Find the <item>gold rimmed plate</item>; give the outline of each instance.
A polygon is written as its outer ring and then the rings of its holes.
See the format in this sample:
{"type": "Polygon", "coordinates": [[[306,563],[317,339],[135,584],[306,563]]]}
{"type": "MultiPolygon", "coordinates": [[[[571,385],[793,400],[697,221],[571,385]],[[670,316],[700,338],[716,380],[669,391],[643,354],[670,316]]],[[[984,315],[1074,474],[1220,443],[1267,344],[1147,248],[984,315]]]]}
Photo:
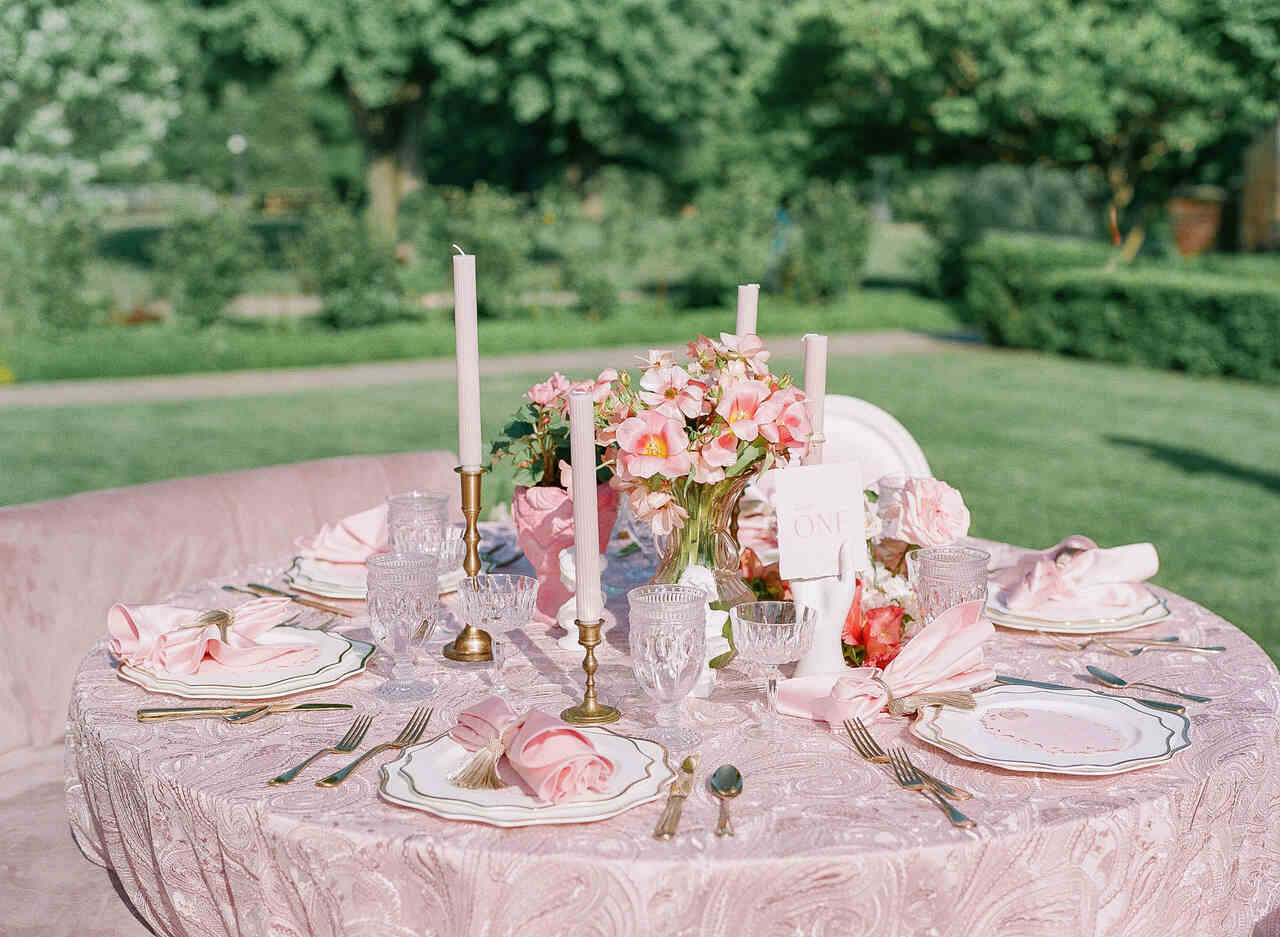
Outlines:
{"type": "Polygon", "coordinates": [[[961,759],[1013,771],[1092,775],[1105,775],[1121,773],[1166,762],[1189,745],[1189,720],[1183,715],[1147,707],[1136,701],[1083,688],[1058,690],[1004,684],[975,694],[975,710],[929,708],[912,724],[912,735],[961,759]]]}
{"type": "Polygon", "coordinates": [[[297,643],[311,645],[316,655],[296,665],[240,673],[220,668],[206,668],[201,672],[185,675],[159,674],[121,662],[117,670],[118,676],[149,691],[191,699],[261,700],[278,698],[310,690],[332,686],[363,671],[375,645],[336,633],[280,626],[265,633],[259,640],[263,643],[297,643]]]}
{"type": "Polygon", "coordinates": [[[513,827],[592,822],[607,819],[640,805],[661,798],[674,775],[665,747],[651,740],[626,736],[602,727],[576,727],[589,738],[598,751],[613,762],[615,770],[607,791],[556,804],[540,801],[528,789],[518,783],[496,791],[463,789],[449,781],[472,755],[446,733],[404,752],[399,759],[383,766],[380,793],[385,800],[446,819],[476,822],[501,827],[513,827]]]}

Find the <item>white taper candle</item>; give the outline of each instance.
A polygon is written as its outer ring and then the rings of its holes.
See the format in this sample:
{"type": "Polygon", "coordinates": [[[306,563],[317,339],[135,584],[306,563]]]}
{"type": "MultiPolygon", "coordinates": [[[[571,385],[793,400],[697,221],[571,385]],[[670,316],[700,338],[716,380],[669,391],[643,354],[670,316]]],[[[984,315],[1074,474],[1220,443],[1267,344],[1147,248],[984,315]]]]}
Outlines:
{"type": "Polygon", "coordinates": [[[827,335],[808,333],[803,337],[804,387],[813,435],[817,438],[810,444],[805,463],[811,465],[822,464],[823,435],[828,347],[827,335]]]}
{"type": "Polygon", "coordinates": [[[456,345],[459,457],[464,469],[477,470],[483,467],[481,438],[476,277],[474,255],[461,253],[453,256],[454,310],[456,345]]]}
{"type": "Polygon", "coordinates": [[[737,308],[736,335],[741,336],[757,334],[759,284],[744,284],[738,286],[737,308]]]}
{"type": "Polygon", "coordinates": [[[571,466],[574,525],[576,609],[577,620],[588,623],[600,620],[603,611],[600,605],[601,587],[599,528],[596,482],[596,456],[593,397],[589,390],[576,390],[569,394],[571,466]]]}

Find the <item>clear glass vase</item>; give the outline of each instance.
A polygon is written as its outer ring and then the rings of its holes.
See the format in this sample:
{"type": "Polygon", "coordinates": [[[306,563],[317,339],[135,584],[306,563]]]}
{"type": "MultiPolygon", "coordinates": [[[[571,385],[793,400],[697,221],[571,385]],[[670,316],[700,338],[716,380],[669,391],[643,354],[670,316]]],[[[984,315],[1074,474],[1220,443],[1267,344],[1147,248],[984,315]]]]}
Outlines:
{"type": "Polygon", "coordinates": [[[732,529],[739,501],[753,476],[747,475],[711,484],[676,485],[672,495],[689,516],[682,528],[664,536],[655,536],[655,544],[660,553],[659,566],[651,581],[655,584],[676,583],[688,567],[696,564],[709,569],[714,577],[718,594],[712,597],[712,607],[723,611],[743,602],[753,601],[755,597],[740,572],[739,545],[732,529]]]}

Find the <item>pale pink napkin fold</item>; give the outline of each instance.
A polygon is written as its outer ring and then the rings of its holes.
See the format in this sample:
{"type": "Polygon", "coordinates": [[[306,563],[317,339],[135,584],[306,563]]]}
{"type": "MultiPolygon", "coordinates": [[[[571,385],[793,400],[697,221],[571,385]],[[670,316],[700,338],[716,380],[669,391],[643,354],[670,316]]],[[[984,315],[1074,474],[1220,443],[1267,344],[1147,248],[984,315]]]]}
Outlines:
{"type": "Polygon", "coordinates": [[[117,603],[109,610],[107,619],[110,652],[125,663],[159,674],[186,675],[195,673],[210,661],[230,670],[251,670],[268,665],[274,666],[299,662],[301,654],[314,654],[314,649],[308,644],[261,644],[259,637],[289,617],[290,599],[269,597],[252,600],[233,610],[233,621],[224,640],[217,625],[192,626],[202,611],[165,605],[129,605],[117,603]]]}
{"type": "Polygon", "coordinates": [[[505,746],[505,759],[520,778],[540,800],[556,803],[588,793],[605,793],[614,771],[613,762],[598,753],[588,738],[575,728],[552,716],[533,710],[518,716],[504,700],[498,697],[489,697],[470,707],[459,715],[457,723],[451,733],[452,738],[469,751],[475,751],[500,738],[505,746]]]}
{"type": "Polygon", "coordinates": [[[310,538],[300,538],[297,543],[302,556],[333,563],[362,564],[373,554],[387,551],[388,547],[387,505],[385,503],[345,518],[333,525],[325,524],[319,533],[310,538]]]}
{"type": "Polygon", "coordinates": [[[1158,551],[1149,542],[1104,549],[1085,536],[1075,535],[1047,550],[1024,555],[1015,565],[995,572],[991,578],[999,602],[1010,611],[1059,620],[1114,617],[1139,611],[1153,603],[1151,594],[1142,583],[1159,571],[1158,551]]]}
{"type": "Polygon", "coordinates": [[[983,601],[962,604],[947,610],[907,643],[898,655],[882,672],[877,668],[866,667],[781,681],[778,690],[778,708],[781,713],[826,721],[834,728],[847,718],[869,718],[887,707],[890,692],[896,698],[927,692],[945,692],[970,689],[994,679],[994,671],[985,665],[982,645],[994,632],[993,625],[982,615],[983,601]]]}

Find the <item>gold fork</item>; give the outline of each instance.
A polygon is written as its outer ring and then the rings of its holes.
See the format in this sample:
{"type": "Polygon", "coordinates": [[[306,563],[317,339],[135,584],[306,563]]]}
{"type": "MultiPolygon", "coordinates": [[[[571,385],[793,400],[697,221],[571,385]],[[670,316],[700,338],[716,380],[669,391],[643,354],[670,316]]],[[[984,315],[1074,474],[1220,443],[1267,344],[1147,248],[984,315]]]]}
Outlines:
{"type": "Polygon", "coordinates": [[[330,775],[317,781],[317,786],[326,787],[334,787],[340,784],[358,767],[366,760],[374,755],[387,750],[399,750],[417,742],[425,730],[433,710],[427,707],[419,707],[396,738],[392,741],[373,746],[349,764],[330,775]]]}
{"type": "MultiPolygon", "coordinates": [[[[860,718],[844,719],[844,726],[859,755],[869,762],[880,764],[890,764],[890,757],[871,735],[860,718]]],[[[921,770],[917,769],[925,783],[941,795],[953,800],[967,800],[973,796],[971,792],[951,785],[921,770]]]]}
{"type": "Polygon", "coordinates": [[[945,814],[954,827],[970,829],[976,826],[975,822],[958,810],[924,782],[920,772],[911,762],[905,750],[899,746],[889,750],[889,762],[895,779],[900,786],[907,790],[917,791],[937,805],[945,814]]]}
{"type": "Polygon", "coordinates": [[[372,722],[372,716],[367,713],[358,717],[345,734],[336,745],[321,750],[312,755],[294,767],[269,780],[268,784],[275,786],[286,784],[293,780],[304,769],[312,762],[323,755],[349,753],[355,750],[365,735],[372,722]]]}

